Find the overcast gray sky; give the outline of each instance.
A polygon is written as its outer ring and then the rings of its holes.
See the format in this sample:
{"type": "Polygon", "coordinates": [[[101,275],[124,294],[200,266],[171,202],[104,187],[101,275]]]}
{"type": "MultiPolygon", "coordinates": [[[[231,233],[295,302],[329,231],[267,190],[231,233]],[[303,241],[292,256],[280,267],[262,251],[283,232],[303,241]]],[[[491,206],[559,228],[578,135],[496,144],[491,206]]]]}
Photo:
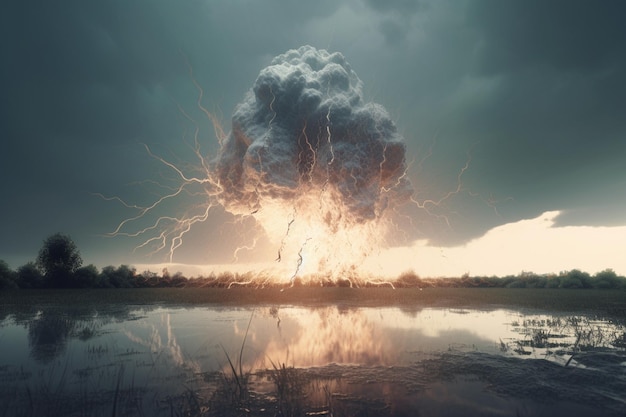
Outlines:
{"type": "MultiPolygon", "coordinates": [[[[75,240],[87,263],[106,264],[161,262],[163,257],[147,258],[141,251],[133,253],[133,239],[101,237],[133,213],[119,204],[96,197],[94,193],[120,197],[141,205],[153,198],[154,187],[132,183],[159,179],[167,171],[146,153],[143,142],[161,155],[185,162],[189,154],[183,139],[188,126],[179,108],[197,120],[207,152],[216,151],[214,131],[196,106],[197,94],[186,61],[204,92],[203,105],[220,116],[226,130],[230,130],[230,115],[260,71],[276,55],[305,44],[342,53],[364,83],[366,99],[385,105],[407,142],[407,159],[412,160],[411,178],[420,198],[437,198],[456,188],[456,177],[469,158],[469,168],[463,175],[463,191],[444,205],[450,224],[415,212],[421,226],[410,233],[435,245],[455,246],[482,235],[497,225],[533,217],[550,210],[562,210],[555,225],[626,226],[626,25],[626,3],[618,0],[589,1],[575,0],[311,0],[176,0],[45,1],[5,0],[0,7],[0,49],[4,61],[0,69],[0,189],[3,193],[0,208],[0,256],[14,268],[35,258],[44,238],[55,232],[67,233],[75,240]]],[[[197,263],[229,261],[236,242],[223,238],[229,217],[216,212],[191,238],[206,238],[206,246],[183,247],[176,261],[197,263]]]]}

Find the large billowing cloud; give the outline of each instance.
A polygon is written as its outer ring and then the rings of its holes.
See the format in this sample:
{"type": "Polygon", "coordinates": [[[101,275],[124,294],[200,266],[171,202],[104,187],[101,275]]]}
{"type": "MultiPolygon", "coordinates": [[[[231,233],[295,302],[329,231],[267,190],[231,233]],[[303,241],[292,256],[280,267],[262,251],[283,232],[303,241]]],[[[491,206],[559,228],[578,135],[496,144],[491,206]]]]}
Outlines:
{"type": "Polygon", "coordinates": [[[350,216],[353,221],[360,222],[377,217],[385,210],[391,199],[395,202],[407,199],[411,193],[411,187],[405,176],[405,145],[389,115],[382,106],[364,101],[362,90],[362,83],[342,54],[318,50],[310,46],[304,46],[276,57],[269,66],[261,71],[254,85],[237,108],[232,119],[232,132],[225,142],[217,163],[219,180],[224,189],[221,197],[226,208],[234,213],[245,214],[259,210],[266,201],[278,199],[292,204],[300,195],[314,193],[335,195],[346,209],[343,213],[331,213],[331,216],[341,215],[350,216]]]}
{"type": "Polygon", "coordinates": [[[395,208],[409,200],[413,192],[406,174],[405,143],[386,110],[380,105],[365,101],[361,81],[341,53],[332,53],[309,46],[303,46],[277,56],[259,74],[254,84],[233,112],[231,133],[221,138],[221,147],[215,160],[207,167],[209,207],[216,202],[240,219],[250,216],[262,227],[277,251],[277,260],[283,263],[292,279],[301,274],[320,274],[337,278],[349,278],[370,253],[385,244],[395,208]]]}

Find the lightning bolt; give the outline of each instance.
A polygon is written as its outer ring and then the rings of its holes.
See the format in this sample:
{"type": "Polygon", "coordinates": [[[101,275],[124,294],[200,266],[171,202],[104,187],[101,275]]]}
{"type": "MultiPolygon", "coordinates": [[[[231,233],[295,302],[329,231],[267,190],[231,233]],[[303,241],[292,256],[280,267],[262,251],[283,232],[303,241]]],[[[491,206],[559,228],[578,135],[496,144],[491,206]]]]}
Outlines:
{"type": "Polygon", "coordinates": [[[275,261],[280,262],[282,258],[281,254],[284,249],[286,240],[289,235],[289,230],[290,232],[291,227],[295,220],[295,214],[294,212],[294,216],[288,223],[286,232],[281,242],[280,248],[279,248],[277,257],[275,261]]]}
{"type": "Polygon", "coordinates": [[[448,192],[438,199],[428,199],[421,201],[417,200],[415,196],[411,196],[410,200],[419,208],[425,210],[430,215],[442,220],[444,220],[448,227],[451,228],[449,219],[446,215],[436,214],[431,210],[435,207],[440,207],[445,201],[462,192],[463,188],[462,178],[465,172],[469,169],[469,166],[471,159],[468,154],[468,159],[457,175],[457,179],[456,188],[448,192]]]}
{"type": "MultiPolygon", "coordinates": [[[[180,184],[174,187],[169,187],[156,183],[160,187],[171,191],[154,200],[149,204],[144,206],[128,203],[123,199],[117,196],[109,197],[99,193],[93,194],[107,201],[117,201],[127,208],[135,210],[137,214],[121,221],[114,230],[104,235],[110,237],[120,236],[133,237],[138,237],[162,228],[164,224],[173,224],[174,227],[162,231],[135,247],[135,250],[154,245],[155,249],[148,255],[153,255],[163,250],[167,250],[169,263],[173,262],[173,256],[176,250],[181,247],[185,234],[189,232],[195,223],[206,221],[212,208],[216,205],[214,198],[223,192],[222,186],[211,173],[210,164],[201,152],[198,125],[179,104],[178,109],[184,117],[195,125],[193,151],[200,162],[200,166],[204,175],[200,177],[187,175],[177,165],[154,153],[147,144],[143,144],[148,155],[172,171],[180,184]],[[132,232],[125,231],[127,228],[150,215],[159,207],[171,200],[177,199],[184,195],[204,198],[204,203],[191,207],[191,211],[200,207],[200,212],[195,214],[191,212],[178,217],[170,216],[159,216],[149,225],[132,232]]],[[[215,134],[221,146],[226,136],[217,118],[202,105],[203,90],[193,76],[192,68],[186,59],[192,81],[198,92],[197,105],[213,124],[215,134]]]]}
{"type": "Polygon", "coordinates": [[[330,154],[330,158],[326,165],[326,178],[321,188],[320,195],[320,211],[323,207],[324,194],[326,193],[330,179],[330,171],[333,164],[335,160],[335,155],[332,140],[331,127],[331,120],[330,116],[331,112],[331,107],[330,105],[325,116],[326,120],[325,128],[326,134],[326,139],[328,147],[328,150],[330,154]]]}
{"type": "Polygon", "coordinates": [[[311,239],[309,236],[304,242],[300,248],[298,252],[298,258],[295,271],[290,279],[291,285],[293,287],[296,278],[299,272],[303,262],[303,256],[302,254],[304,249],[307,244],[311,239]]]}
{"type": "Polygon", "coordinates": [[[215,135],[218,140],[220,146],[222,146],[227,136],[223,130],[220,121],[210,112],[203,106],[202,102],[204,91],[200,84],[198,83],[193,74],[193,68],[189,62],[188,57],[180,51],[181,55],[182,54],[188,69],[189,75],[195,87],[198,92],[197,103],[198,108],[204,113],[211,122],[214,130],[215,135]]]}
{"type": "MultiPolygon", "coordinates": [[[[306,132],[307,126],[307,120],[305,119],[303,123],[303,129],[302,127],[301,137],[304,137],[305,143],[308,149],[310,156],[311,160],[305,159],[306,164],[308,165],[307,174],[309,179],[309,183],[313,183],[313,173],[315,169],[317,161],[317,150],[313,148],[313,146],[309,140],[308,136],[306,132]]],[[[304,151],[303,149],[299,156],[301,158],[304,151]]]]}
{"type": "MultiPolygon", "coordinates": [[[[135,249],[152,249],[151,254],[167,253],[170,263],[195,223],[206,222],[215,205],[232,214],[232,222],[244,244],[233,250],[233,262],[237,262],[242,251],[253,251],[258,243],[257,232],[264,230],[273,243],[278,242],[276,262],[286,268],[292,287],[297,277],[305,277],[314,269],[324,279],[347,279],[352,285],[394,285],[388,281],[364,280],[357,274],[358,267],[375,250],[388,245],[394,234],[402,233],[408,239],[409,235],[399,222],[400,204],[407,204],[451,226],[445,211],[447,202],[460,193],[475,195],[462,184],[470,165],[471,153],[457,175],[455,188],[447,192],[423,199],[414,186],[411,191],[409,172],[414,161],[407,165],[404,159],[405,149],[396,136],[395,127],[385,111],[372,107],[362,125],[347,124],[333,112],[331,82],[326,87],[326,94],[318,92],[326,104],[310,115],[298,114],[299,120],[289,113],[289,127],[284,129],[280,103],[282,90],[270,86],[257,97],[256,108],[251,104],[255,117],[249,130],[246,117],[232,121],[242,121],[232,137],[224,132],[217,117],[203,105],[204,91],[194,77],[193,69],[185,57],[191,80],[197,91],[196,106],[212,124],[219,146],[217,159],[203,153],[199,125],[179,104],[180,118],[185,125],[183,140],[197,161],[197,166],[161,156],[144,144],[147,154],[161,164],[167,176],[157,195],[144,204],[132,204],[119,197],[98,196],[133,211],[133,215],[118,223],[109,236],[125,236],[144,240],[135,249]],[[294,184],[274,181],[270,169],[282,131],[289,130],[288,144],[278,150],[295,149],[285,160],[294,165],[294,184]],[[185,199],[192,199],[193,204],[187,204],[185,212],[167,216],[160,215],[159,208],[165,209],[185,199]]],[[[252,282],[245,277],[230,285],[247,285],[252,282]]],[[[495,209],[496,199],[490,198],[484,201],[495,209]]],[[[432,152],[432,145],[427,154],[417,165],[420,170],[422,163],[432,152]]]]}
{"type": "Polygon", "coordinates": [[[257,238],[254,238],[252,243],[250,245],[246,245],[238,246],[235,250],[233,254],[233,262],[237,262],[238,260],[238,255],[240,251],[244,250],[248,250],[250,251],[255,249],[256,247],[257,242],[257,238]]]}
{"type": "Polygon", "coordinates": [[[326,116],[326,131],[327,141],[331,157],[327,164],[329,168],[333,164],[335,160],[335,155],[333,145],[331,138],[331,124],[332,124],[330,116],[332,106],[329,106],[326,116]]]}

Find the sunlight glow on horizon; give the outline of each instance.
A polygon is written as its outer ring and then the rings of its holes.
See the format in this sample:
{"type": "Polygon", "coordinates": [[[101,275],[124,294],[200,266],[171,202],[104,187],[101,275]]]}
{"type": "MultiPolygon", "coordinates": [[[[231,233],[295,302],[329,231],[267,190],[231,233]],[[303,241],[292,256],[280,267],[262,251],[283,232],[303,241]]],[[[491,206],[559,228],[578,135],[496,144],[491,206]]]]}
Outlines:
{"type": "MultiPolygon", "coordinates": [[[[381,250],[380,254],[369,257],[363,265],[363,270],[379,277],[396,277],[405,271],[413,271],[422,277],[457,277],[467,273],[473,276],[497,276],[516,275],[524,271],[542,274],[556,273],[576,269],[593,274],[610,268],[620,275],[626,275],[626,262],[623,251],[626,246],[626,226],[605,227],[577,226],[554,227],[555,221],[561,211],[548,211],[535,218],[522,220],[495,227],[483,235],[461,246],[447,248],[431,246],[424,240],[415,241],[412,245],[381,250]]],[[[166,267],[172,275],[179,271],[189,277],[221,272],[278,274],[275,281],[282,281],[282,275],[290,272],[280,270],[276,262],[261,263],[241,263],[202,265],[172,264],[135,264],[138,272],[146,270],[159,271],[166,267]]]]}
{"type": "Polygon", "coordinates": [[[545,274],[578,269],[592,274],[607,269],[612,269],[619,274],[626,274],[626,262],[623,251],[626,246],[626,226],[608,227],[576,226],[555,227],[555,221],[561,211],[548,211],[535,218],[522,220],[495,227],[482,236],[471,241],[462,246],[446,248],[429,246],[426,241],[417,241],[410,247],[394,248],[384,252],[376,262],[394,270],[386,270],[392,276],[407,270],[412,270],[424,277],[453,276],[460,276],[467,273],[473,276],[497,276],[516,275],[524,271],[545,274]]]}

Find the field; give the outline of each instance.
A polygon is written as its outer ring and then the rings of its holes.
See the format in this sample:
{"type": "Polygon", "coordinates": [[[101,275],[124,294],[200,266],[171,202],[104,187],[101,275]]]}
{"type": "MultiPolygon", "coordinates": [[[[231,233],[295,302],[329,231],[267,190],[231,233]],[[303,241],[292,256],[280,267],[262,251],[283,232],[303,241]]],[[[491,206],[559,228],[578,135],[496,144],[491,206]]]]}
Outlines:
{"type": "Polygon", "coordinates": [[[260,289],[239,287],[230,289],[222,288],[162,288],[140,289],[101,289],[41,290],[0,292],[0,311],[36,307],[40,305],[74,303],[78,300],[84,305],[185,305],[238,305],[242,306],[294,304],[308,306],[341,303],[365,307],[396,306],[431,307],[492,307],[503,306],[570,310],[574,309],[606,311],[616,314],[626,315],[626,292],[609,290],[510,289],[504,288],[407,288],[395,290],[390,288],[297,287],[280,290],[275,288],[260,289]]]}

